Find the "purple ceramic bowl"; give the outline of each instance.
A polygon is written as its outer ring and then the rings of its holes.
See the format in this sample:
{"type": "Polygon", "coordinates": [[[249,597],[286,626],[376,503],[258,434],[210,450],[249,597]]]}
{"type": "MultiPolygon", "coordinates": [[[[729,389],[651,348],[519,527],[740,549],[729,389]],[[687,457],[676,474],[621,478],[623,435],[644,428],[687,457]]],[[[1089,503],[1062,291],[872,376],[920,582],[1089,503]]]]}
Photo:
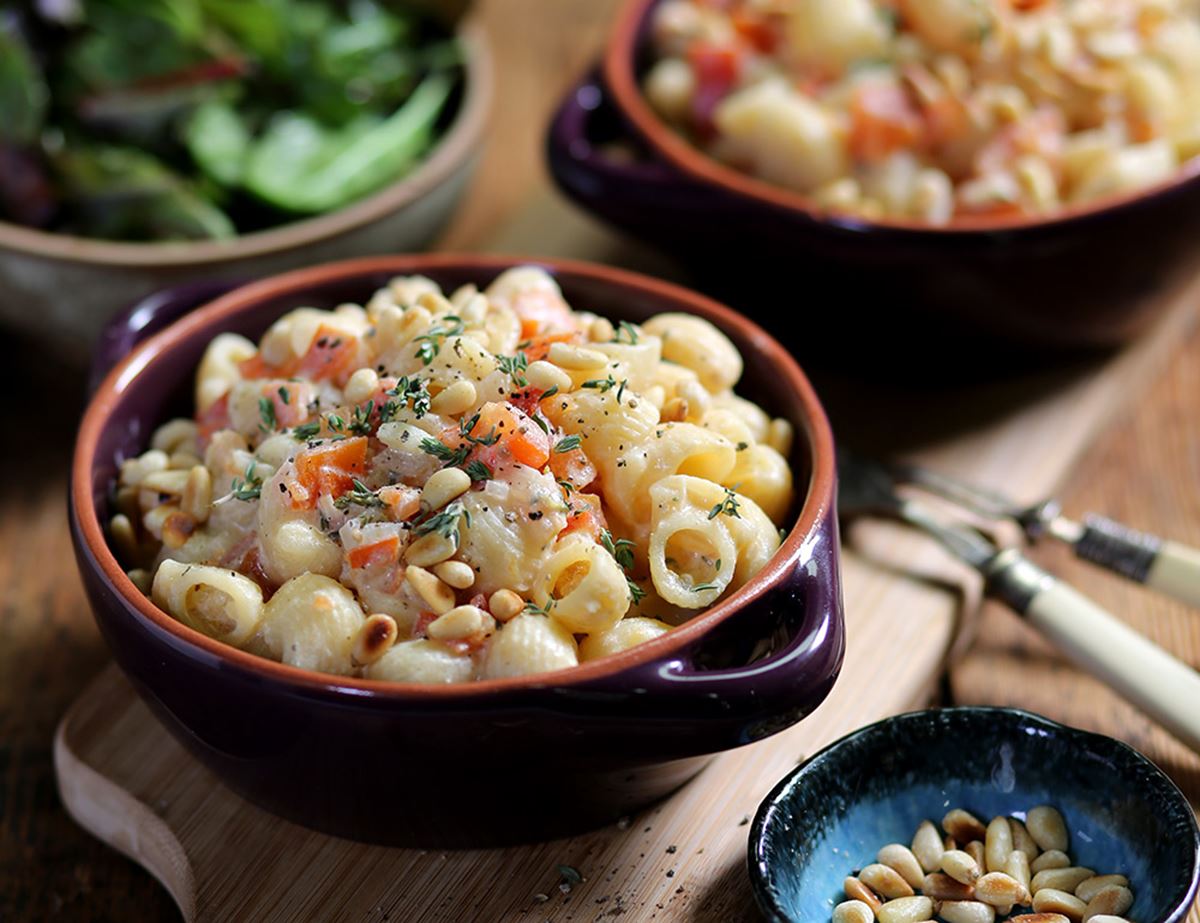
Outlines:
{"type": "Polygon", "coordinates": [[[143,303],[115,321],[100,345],[97,370],[107,369],[82,420],[73,466],[70,519],[77,557],[95,617],[120,666],[165,726],[230,787],[264,808],[302,824],[352,838],[396,844],[481,846],[533,840],[593,826],[635,810],[683,785],[714,753],[758,740],[798,722],[824,699],[840,670],[844,647],[835,502],[835,463],[831,431],[810,384],[786,351],[757,326],[701,295],[646,277],[581,263],[472,256],[427,255],[364,259],[294,272],[236,289],[197,309],[216,294],[217,285],[185,288],[143,303]],[[687,311],[710,319],[730,336],[747,359],[742,391],[793,422],[797,435],[791,459],[801,497],[789,535],[769,565],[742,589],[675,631],[621,654],[545,675],[450,686],[389,683],[316,674],[256,657],[195,633],[154,606],[127,578],[105,540],[109,495],[119,461],[143,450],[155,425],[178,413],[189,414],[192,376],[206,344],[219,331],[235,331],[256,339],[279,315],[300,304],[329,308],[348,300],[361,301],[396,274],[422,273],[446,287],[485,282],[517,262],[535,262],[555,275],[573,306],[636,322],[661,311],[687,311]]]}
{"type": "Polygon", "coordinates": [[[559,186],[585,209],[679,257],[712,289],[783,336],[796,328],[811,338],[814,323],[861,338],[874,327],[890,342],[917,326],[928,340],[927,322],[937,323],[934,333],[977,337],[981,331],[1027,347],[1110,347],[1131,338],[1151,323],[1162,300],[1151,298],[1189,270],[1200,251],[1200,160],[1193,161],[1170,181],[1134,194],[1106,199],[1041,217],[959,219],[944,228],[897,220],[873,221],[825,212],[803,196],[739,172],[707,156],[659,119],[642,96],[639,77],[653,59],[649,46],[649,17],[658,0],[625,0],[599,74],[588,77],[569,93],[552,122],[548,138],[549,167],[559,186]],[[812,305],[838,304],[839,311],[813,310],[812,305]],[[609,156],[613,144],[624,148],[621,157],[609,156]],[[781,285],[796,295],[781,301],[781,285]],[[748,293],[746,280],[758,280],[748,293]]]}

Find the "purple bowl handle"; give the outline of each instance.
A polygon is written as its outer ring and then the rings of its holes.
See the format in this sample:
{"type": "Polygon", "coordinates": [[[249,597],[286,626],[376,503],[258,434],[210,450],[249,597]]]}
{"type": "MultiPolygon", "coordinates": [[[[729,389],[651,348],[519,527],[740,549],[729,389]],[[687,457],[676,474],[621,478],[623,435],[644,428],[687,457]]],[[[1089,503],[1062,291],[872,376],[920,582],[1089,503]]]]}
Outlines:
{"type": "Polygon", "coordinates": [[[125,311],[111,319],[102,330],[93,352],[88,382],[88,393],[92,394],[114,366],[140,343],[195,308],[239,286],[242,282],[229,280],[207,280],[188,283],[156,292],[144,298],[125,311]]]}
{"type": "Polygon", "coordinates": [[[642,694],[644,716],[681,720],[695,716],[697,703],[709,700],[718,714],[760,719],[748,730],[745,743],[782,729],[812,711],[824,699],[839,672],[846,646],[840,586],[840,571],[836,522],[827,521],[810,535],[790,575],[723,625],[724,634],[708,634],[680,657],[652,663],[620,674],[620,683],[626,692],[633,686],[642,694]],[[748,633],[750,642],[784,634],[769,655],[738,667],[706,668],[702,665],[712,652],[738,631],[748,633]]]}
{"type": "Polygon", "coordinates": [[[647,219],[647,205],[666,207],[676,216],[681,212],[707,213],[713,196],[711,191],[684,178],[671,166],[646,154],[622,120],[597,73],[592,72],[569,92],[553,118],[548,134],[546,153],[551,174],[562,189],[580,205],[621,225],[636,226],[647,219]],[[613,157],[605,148],[619,143],[636,154],[636,160],[627,156],[613,157]]]}

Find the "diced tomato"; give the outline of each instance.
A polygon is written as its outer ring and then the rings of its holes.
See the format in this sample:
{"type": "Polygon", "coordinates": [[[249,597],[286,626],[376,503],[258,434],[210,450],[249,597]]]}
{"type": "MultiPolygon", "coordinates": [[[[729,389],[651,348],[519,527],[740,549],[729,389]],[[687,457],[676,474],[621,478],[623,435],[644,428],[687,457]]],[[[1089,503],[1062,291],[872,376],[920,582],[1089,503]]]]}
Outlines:
{"type": "Polygon", "coordinates": [[[394,563],[399,559],[399,537],[394,535],[378,541],[351,549],[346,556],[351,568],[358,569],[364,568],[370,565],[384,565],[394,563]]]}
{"type": "Polygon", "coordinates": [[[572,343],[577,343],[581,341],[582,337],[578,331],[534,335],[523,333],[523,338],[529,342],[522,350],[530,362],[538,360],[545,359],[552,344],[557,342],[572,343]]]}
{"type": "Polygon", "coordinates": [[[239,363],[239,371],[243,379],[249,380],[278,377],[278,369],[265,361],[260,352],[239,363]]]}
{"type": "Polygon", "coordinates": [[[894,151],[914,146],[921,139],[921,119],[902,87],[896,83],[872,80],[863,82],[856,90],[851,102],[850,113],[851,118],[849,145],[852,155],[861,162],[874,163],[884,159],[894,151]]]}
{"type": "Polygon", "coordinates": [[[378,491],[378,495],[388,512],[389,518],[395,521],[404,521],[415,515],[419,510],[420,491],[414,488],[403,485],[395,485],[382,488],[378,491]]]}
{"type": "Polygon", "coordinates": [[[280,427],[287,428],[298,425],[306,421],[308,417],[308,405],[310,396],[308,384],[275,379],[262,387],[262,395],[272,401],[275,411],[275,418],[280,427]],[[283,401],[286,393],[287,401],[283,401]]]}
{"type": "Polygon", "coordinates": [[[566,525],[560,534],[564,535],[578,533],[589,536],[595,541],[599,542],[601,533],[607,529],[607,522],[602,510],[600,498],[595,494],[575,493],[570,496],[569,501],[571,508],[566,525]]]}
{"type": "Polygon", "coordinates": [[[780,34],[776,24],[760,15],[750,11],[735,11],[731,16],[731,21],[736,32],[746,43],[758,51],[769,54],[776,48],[780,40],[780,34]]]}
{"type": "Polygon", "coordinates": [[[231,423],[228,405],[228,394],[222,396],[197,416],[196,420],[198,429],[198,446],[203,450],[216,432],[230,427],[231,423]]]}
{"type": "Polygon", "coordinates": [[[975,161],[976,173],[984,175],[1007,168],[1022,154],[1035,154],[1045,159],[1054,168],[1061,162],[1066,133],[1063,115],[1055,108],[1043,106],[1000,132],[980,150],[975,161]]]}
{"type": "Polygon", "coordinates": [[[296,375],[313,381],[330,380],[341,385],[352,374],[357,364],[358,346],[357,339],[333,328],[322,325],[317,331],[307,351],[298,361],[294,370],[287,376],[296,375]]]}
{"type": "Polygon", "coordinates": [[[561,296],[552,291],[544,289],[534,289],[520,292],[510,299],[510,306],[522,323],[522,339],[528,338],[540,333],[553,332],[568,333],[578,331],[578,325],[570,309],[561,296]]]}
{"type": "Polygon", "coordinates": [[[692,116],[695,129],[702,137],[711,135],[714,131],[713,114],[717,106],[736,86],[741,71],[743,52],[735,46],[696,41],[688,50],[688,59],[695,78],[696,87],[692,101],[692,116]]]}
{"type": "Polygon", "coordinates": [[[1028,12],[1039,8],[1047,4],[1048,0],[1009,0],[1013,9],[1023,12],[1028,12]]]}
{"type": "Polygon", "coordinates": [[[481,593],[477,593],[469,600],[469,604],[491,614],[488,603],[488,597],[481,593]]]}
{"type": "Polygon", "coordinates": [[[292,502],[294,507],[311,509],[315,507],[319,494],[327,494],[335,498],[352,489],[354,479],[362,476],[365,471],[368,442],[366,437],[356,437],[322,444],[297,453],[295,462],[297,483],[291,487],[292,502]]]}
{"type": "Polygon", "coordinates": [[[558,452],[552,451],[549,462],[551,471],[557,480],[570,482],[576,489],[584,489],[595,480],[597,472],[595,467],[582,449],[574,449],[568,452],[558,452]]]}
{"type": "MultiPolygon", "coordinates": [[[[546,464],[550,453],[550,437],[524,413],[510,404],[488,402],[481,407],[479,419],[469,435],[478,440],[496,438],[490,445],[475,444],[470,457],[480,460],[494,472],[506,462],[510,460],[539,469],[546,464]]],[[[468,441],[457,426],[443,431],[442,442],[454,449],[468,441]]]]}

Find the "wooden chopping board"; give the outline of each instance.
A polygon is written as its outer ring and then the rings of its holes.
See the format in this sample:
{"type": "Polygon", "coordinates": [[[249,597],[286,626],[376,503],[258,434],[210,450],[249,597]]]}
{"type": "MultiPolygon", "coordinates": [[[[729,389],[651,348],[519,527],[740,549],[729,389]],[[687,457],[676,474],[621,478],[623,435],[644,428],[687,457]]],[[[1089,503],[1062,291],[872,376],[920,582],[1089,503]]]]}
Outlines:
{"type": "MultiPolygon", "coordinates": [[[[841,678],[826,703],[802,724],[769,739],[720,756],[681,792],[625,822],[578,837],[509,850],[452,852],[384,849],[323,836],[270,816],[226,790],[166,733],[113,666],[104,671],[62,719],[55,741],[55,761],[62,801],[79,824],[150,870],[168,888],[187,920],[553,921],[638,920],[736,921],[757,919],[744,868],[748,822],[766,792],[801,759],[857,726],[926,702],[953,648],[966,642],[979,595],[977,581],[925,540],[895,527],[865,523],[850,530],[844,570],[849,647],[841,678]],[[560,864],[576,868],[585,880],[568,890],[560,889],[560,864]]],[[[1173,294],[1163,319],[1150,334],[1118,355],[1000,389],[1019,403],[990,388],[921,395],[923,415],[940,418],[943,435],[910,453],[915,458],[1030,500],[1052,492],[1113,411],[1142,391],[1193,322],[1199,281],[1173,294]]],[[[489,248],[496,251],[582,257],[646,269],[650,259],[546,193],[526,207],[489,248]]],[[[873,407],[897,398],[897,384],[872,387],[855,384],[856,405],[873,407]]],[[[841,432],[873,424],[850,413],[834,417],[841,432]]],[[[826,396],[840,403],[847,394],[831,381],[826,396]]]]}

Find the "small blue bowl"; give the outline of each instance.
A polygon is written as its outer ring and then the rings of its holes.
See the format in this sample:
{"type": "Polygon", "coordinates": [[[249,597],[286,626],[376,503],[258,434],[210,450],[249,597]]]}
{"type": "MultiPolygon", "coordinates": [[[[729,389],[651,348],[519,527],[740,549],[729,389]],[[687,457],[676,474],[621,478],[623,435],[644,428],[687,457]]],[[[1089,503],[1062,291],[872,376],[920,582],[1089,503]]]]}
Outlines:
{"type": "Polygon", "coordinates": [[[916,712],[889,718],[856,731],[816,754],[783,779],[760,805],[750,834],[748,862],[754,894],[766,918],[774,923],[829,923],[833,907],[843,899],[842,883],[845,876],[875,860],[877,849],[891,842],[909,843],[921,819],[938,821],[952,807],[963,807],[985,820],[999,814],[1023,817],[1026,809],[1049,803],[1063,812],[1071,837],[1069,852],[1075,863],[1105,873],[1127,874],[1136,900],[1127,917],[1145,923],[1182,923],[1190,909],[1200,880],[1200,835],[1191,806],[1173,782],[1150,761],[1120,741],[1067,727],[1031,713],[1005,708],[949,708],[916,712]]]}

